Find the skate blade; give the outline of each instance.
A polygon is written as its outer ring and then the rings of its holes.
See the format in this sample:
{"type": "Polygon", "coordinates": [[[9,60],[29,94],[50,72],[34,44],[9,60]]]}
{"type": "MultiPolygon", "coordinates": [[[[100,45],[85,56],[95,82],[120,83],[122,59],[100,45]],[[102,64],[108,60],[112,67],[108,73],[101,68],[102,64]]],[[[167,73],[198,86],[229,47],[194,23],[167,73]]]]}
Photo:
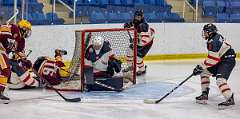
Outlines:
{"type": "Polygon", "coordinates": [[[10,100],[0,100],[0,104],[9,104],[10,100]]]}
{"type": "Polygon", "coordinates": [[[234,105],[230,105],[228,106],[218,106],[218,109],[221,110],[229,109],[234,107],[234,105]]]}
{"type": "Polygon", "coordinates": [[[207,104],[207,100],[196,100],[196,103],[206,105],[207,104]]]}

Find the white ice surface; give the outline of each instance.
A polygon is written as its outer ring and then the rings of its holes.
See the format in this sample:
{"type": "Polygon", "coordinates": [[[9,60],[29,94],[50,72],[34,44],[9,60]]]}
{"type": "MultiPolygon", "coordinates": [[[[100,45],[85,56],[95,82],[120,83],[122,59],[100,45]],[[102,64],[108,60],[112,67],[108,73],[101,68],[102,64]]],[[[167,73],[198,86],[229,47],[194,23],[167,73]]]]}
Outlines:
{"type": "Polygon", "coordinates": [[[88,93],[73,93],[65,92],[64,95],[68,97],[76,97],[80,96],[82,98],[82,102],[78,103],[69,103],[62,100],[55,92],[46,90],[40,90],[8,91],[8,94],[11,99],[11,103],[7,105],[0,104],[0,119],[240,119],[240,81],[239,77],[240,73],[240,64],[238,62],[229,80],[229,84],[235,95],[235,99],[236,105],[230,109],[218,110],[217,104],[225,100],[217,89],[214,77],[211,80],[211,88],[209,102],[207,105],[196,104],[194,98],[200,94],[200,82],[199,77],[193,77],[168,97],[158,104],[144,104],[142,99],[153,98],[157,98],[162,96],[175,87],[179,83],[191,74],[192,70],[199,61],[189,61],[191,62],[152,63],[148,63],[148,68],[146,78],[148,83],[136,85],[120,93],[98,93],[94,92],[88,93]]]}

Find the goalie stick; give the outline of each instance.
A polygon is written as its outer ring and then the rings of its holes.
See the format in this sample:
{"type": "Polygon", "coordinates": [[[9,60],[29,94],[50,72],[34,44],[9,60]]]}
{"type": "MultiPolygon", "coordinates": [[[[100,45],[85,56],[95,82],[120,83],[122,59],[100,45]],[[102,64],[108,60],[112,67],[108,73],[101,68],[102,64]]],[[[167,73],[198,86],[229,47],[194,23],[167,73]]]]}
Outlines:
{"type": "Polygon", "coordinates": [[[156,99],[146,99],[145,98],[144,103],[149,104],[158,104],[160,102],[173,92],[178,88],[184,83],[188,80],[193,76],[195,75],[193,73],[189,76],[179,84],[173,89],[169,92],[159,99],[155,100],[156,99]]]}

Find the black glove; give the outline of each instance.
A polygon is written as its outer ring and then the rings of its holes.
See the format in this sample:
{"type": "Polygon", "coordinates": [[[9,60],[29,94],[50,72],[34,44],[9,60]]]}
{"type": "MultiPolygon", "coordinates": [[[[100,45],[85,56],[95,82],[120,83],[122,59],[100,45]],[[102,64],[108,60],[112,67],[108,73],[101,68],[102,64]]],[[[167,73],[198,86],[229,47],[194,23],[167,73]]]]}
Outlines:
{"type": "Polygon", "coordinates": [[[124,28],[129,28],[133,26],[131,22],[130,23],[126,23],[124,24],[124,28]]]}
{"type": "Polygon", "coordinates": [[[200,75],[203,71],[203,70],[202,66],[198,65],[194,68],[193,73],[193,75],[200,75]]]}

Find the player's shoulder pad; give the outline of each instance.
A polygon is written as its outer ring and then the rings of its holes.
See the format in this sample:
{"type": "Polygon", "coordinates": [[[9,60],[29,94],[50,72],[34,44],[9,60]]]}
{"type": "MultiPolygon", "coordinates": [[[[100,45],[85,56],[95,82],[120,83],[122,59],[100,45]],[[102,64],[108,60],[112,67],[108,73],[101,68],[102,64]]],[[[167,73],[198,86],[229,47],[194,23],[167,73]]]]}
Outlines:
{"type": "Polygon", "coordinates": [[[149,27],[148,23],[144,22],[140,24],[141,33],[142,32],[148,32],[149,27]]]}
{"type": "Polygon", "coordinates": [[[224,38],[222,38],[224,37],[219,34],[216,34],[212,39],[211,43],[212,47],[212,51],[214,52],[218,52],[220,49],[223,43],[224,38]]]}

